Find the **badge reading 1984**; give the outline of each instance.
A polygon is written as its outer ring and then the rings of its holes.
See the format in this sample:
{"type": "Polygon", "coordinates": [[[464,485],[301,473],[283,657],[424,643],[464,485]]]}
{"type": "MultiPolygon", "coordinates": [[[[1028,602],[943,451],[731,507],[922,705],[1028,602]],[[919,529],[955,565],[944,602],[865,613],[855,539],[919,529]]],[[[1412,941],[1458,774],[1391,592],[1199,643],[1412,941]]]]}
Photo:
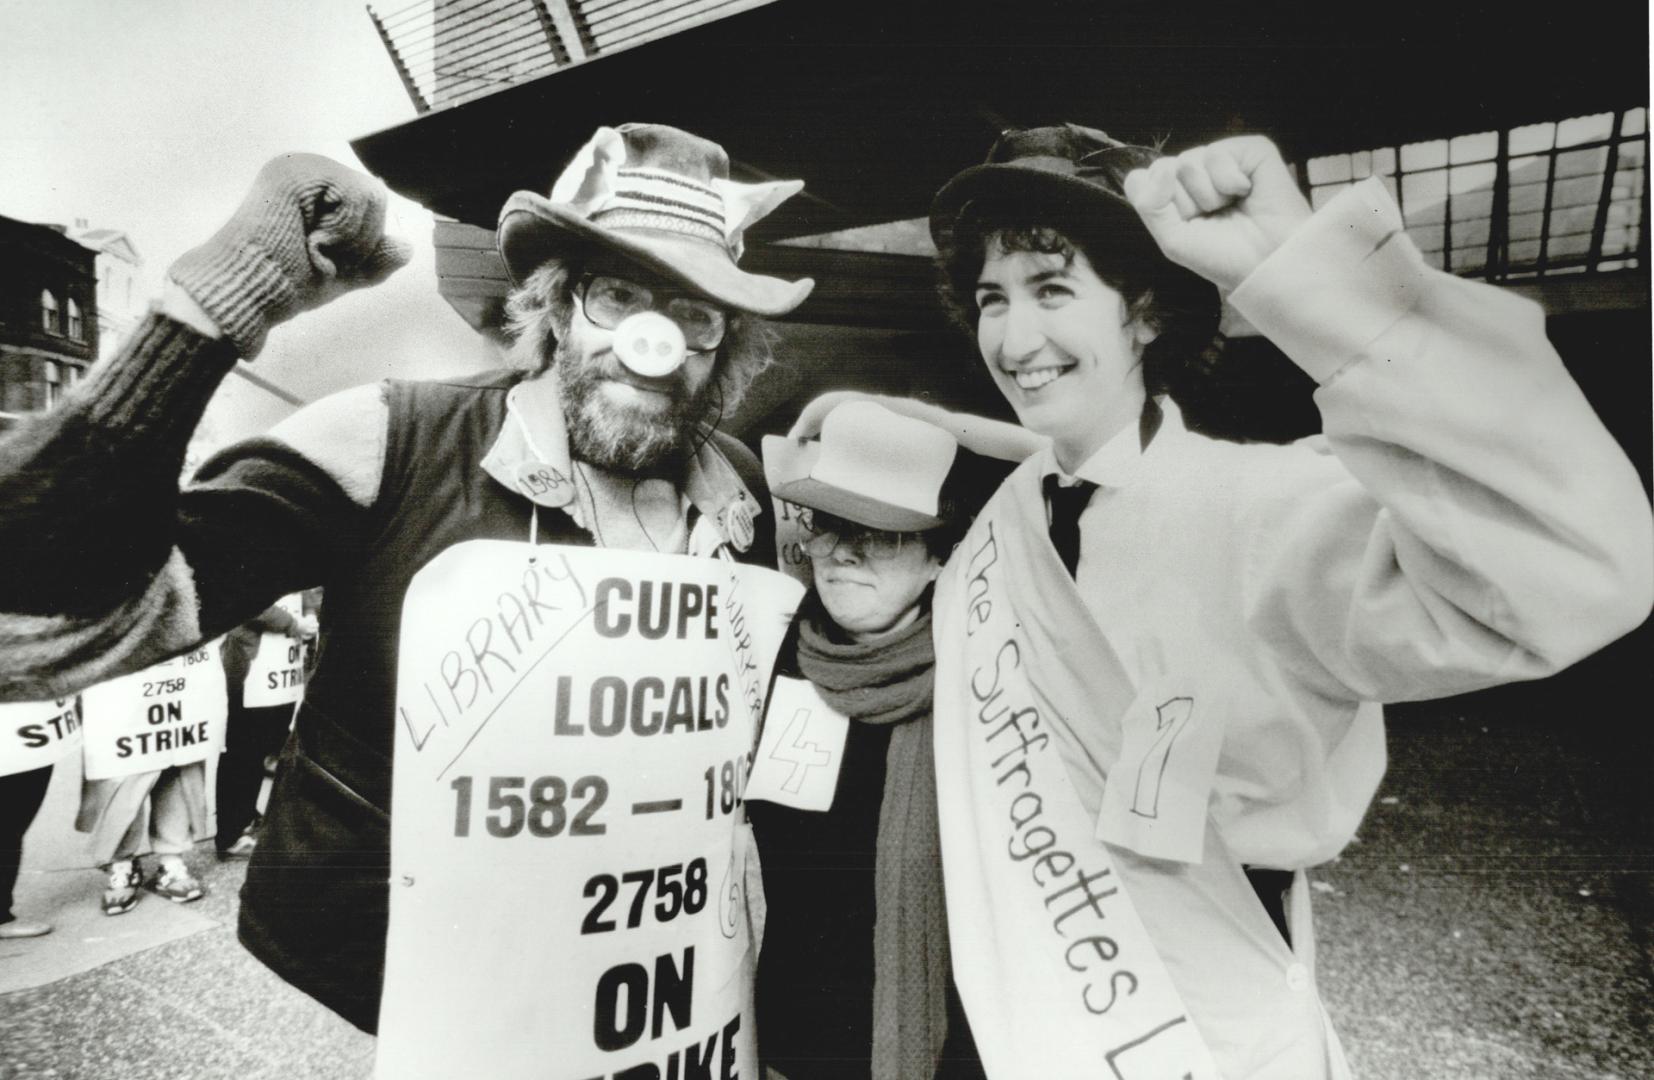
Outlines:
{"type": "Polygon", "coordinates": [[[566,506],[575,499],[575,488],[572,480],[555,467],[538,461],[525,461],[515,466],[514,479],[519,492],[537,504],[551,508],[566,506]]]}

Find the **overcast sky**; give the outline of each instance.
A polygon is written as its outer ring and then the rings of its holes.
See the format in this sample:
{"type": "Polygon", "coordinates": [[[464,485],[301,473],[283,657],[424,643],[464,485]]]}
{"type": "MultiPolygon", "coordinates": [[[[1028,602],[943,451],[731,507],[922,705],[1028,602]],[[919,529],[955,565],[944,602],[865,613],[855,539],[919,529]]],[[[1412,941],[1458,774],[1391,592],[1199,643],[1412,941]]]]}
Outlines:
{"type": "MultiPolygon", "coordinates": [[[[277,152],[314,151],[357,166],[348,139],[406,122],[416,115],[359,0],[0,0],[0,214],[28,221],[112,228],[128,232],[156,280],[176,256],[211,233],[236,206],[261,164],[277,152]]],[[[429,214],[396,198],[393,227],[419,247],[416,262],[383,287],[302,319],[274,337],[258,367],[305,398],[391,374],[423,375],[476,368],[487,353],[437,293],[431,262],[429,214]]],[[[267,425],[287,410],[245,384],[226,393],[238,407],[215,403],[215,421],[235,435],[267,425]]],[[[404,8],[412,0],[391,0],[379,10],[404,8]]]]}

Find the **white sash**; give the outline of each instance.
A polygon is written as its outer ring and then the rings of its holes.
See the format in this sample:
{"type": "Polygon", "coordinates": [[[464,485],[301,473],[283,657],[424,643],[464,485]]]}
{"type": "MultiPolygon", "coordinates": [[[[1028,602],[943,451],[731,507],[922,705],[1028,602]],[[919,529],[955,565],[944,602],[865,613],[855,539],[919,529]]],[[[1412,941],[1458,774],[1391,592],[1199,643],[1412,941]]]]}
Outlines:
{"type": "Polygon", "coordinates": [[[1038,470],[1026,464],[1008,479],[978,519],[937,586],[936,751],[945,876],[956,977],[982,1058],[994,1080],[1054,1077],[1347,1077],[1348,1071],[1316,990],[1307,894],[1300,875],[1292,906],[1293,951],[1276,930],[1209,813],[1210,772],[1225,721],[1225,665],[1241,662],[1204,637],[1200,598],[1167,581],[1155,601],[1180,608],[1178,640],[1144,636],[1110,644],[1050,545],[1038,470]],[[1192,846],[1184,832],[1192,814],[1203,831],[1192,846]]]}
{"type": "Polygon", "coordinates": [[[1102,779],[1121,747],[1120,720],[1136,696],[1131,679],[1089,615],[1045,535],[1043,506],[1032,470],[1022,469],[992,499],[951,561],[937,588],[936,761],[946,886],[956,978],[985,1067],[994,1080],[1028,1077],[1217,1078],[1217,1067],[1133,903],[1129,877],[1115,851],[1095,838],[1102,779]]]}
{"type": "Polygon", "coordinates": [[[104,779],[156,771],[165,767],[209,760],[221,752],[227,708],[226,681],[220,654],[221,641],[215,640],[152,667],[93,686],[82,693],[85,734],[84,761],[86,779],[104,779]]]}
{"type": "Polygon", "coordinates": [[[751,997],[755,952],[748,923],[750,829],[742,823],[741,794],[771,666],[803,588],[775,572],[718,559],[482,540],[449,547],[415,576],[405,599],[398,664],[397,730],[393,775],[392,888],[385,984],[377,1048],[377,1076],[399,1080],[480,1075],[499,1080],[758,1075],[751,997]]]}
{"type": "Polygon", "coordinates": [[[81,749],[84,735],[78,701],[72,697],[47,702],[0,705],[0,776],[12,775],[48,766],[81,749]]]}

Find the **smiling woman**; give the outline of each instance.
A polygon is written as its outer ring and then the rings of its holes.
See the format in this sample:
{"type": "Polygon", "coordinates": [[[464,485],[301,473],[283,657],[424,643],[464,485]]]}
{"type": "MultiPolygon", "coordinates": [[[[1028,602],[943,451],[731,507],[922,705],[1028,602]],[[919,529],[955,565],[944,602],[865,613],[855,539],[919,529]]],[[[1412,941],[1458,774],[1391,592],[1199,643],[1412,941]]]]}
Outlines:
{"type": "MultiPolygon", "coordinates": [[[[1141,413],[1146,395],[1142,365],[1144,347],[1157,336],[1140,303],[1134,312],[1120,290],[1102,279],[1085,253],[1064,242],[1054,250],[1025,250],[1003,231],[992,236],[975,290],[978,344],[992,377],[1025,426],[1052,436],[1059,459],[1075,466],[1141,413]],[[1099,416],[1097,402],[1106,405],[1099,416]]],[[[1053,245],[1049,236],[1041,247],[1053,245]]]]}
{"type": "Polygon", "coordinates": [[[1172,156],[1068,124],[1002,133],[984,164],[962,170],[937,193],[930,219],[951,304],[974,333],[989,372],[1025,426],[1053,440],[1000,486],[935,586],[934,752],[955,978],[984,1062],[997,1078],[1085,1075],[1128,1051],[1142,1075],[1348,1077],[1349,1068],[1316,990],[1307,869],[1333,859],[1352,839],[1385,772],[1384,706],[1553,674],[1642,622],[1651,602],[1648,507],[1635,473],[1545,340],[1542,311],[1520,298],[1427,268],[1382,183],[1369,178],[1313,211],[1272,142],[1243,134],[1172,156]],[[1180,368],[1197,373],[1218,322],[1218,294],[1315,383],[1323,437],[1285,446],[1224,442],[1190,430],[1167,383],[1180,368]]]}
{"type": "MultiPolygon", "coordinates": [[[[953,320],[974,336],[991,376],[1026,427],[1052,438],[1059,463],[1072,470],[1142,414],[1147,399],[1166,393],[1176,398],[1205,383],[1219,351],[1220,306],[1217,288],[1191,271],[1154,255],[1152,242],[1123,198],[1108,202],[1059,186],[1050,211],[1019,197],[1017,186],[1031,169],[1017,167],[1009,174],[979,167],[958,177],[971,196],[933,218],[942,281],[941,298],[953,320]]],[[[1116,144],[1100,150],[1087,144],[1083,176],[1118,188],[1126,175],[1160,156],[1150,148],[1116,144]]],[[[1007,134],[1007,145],[1019,146],[1019,136],[1007,134]]]]}

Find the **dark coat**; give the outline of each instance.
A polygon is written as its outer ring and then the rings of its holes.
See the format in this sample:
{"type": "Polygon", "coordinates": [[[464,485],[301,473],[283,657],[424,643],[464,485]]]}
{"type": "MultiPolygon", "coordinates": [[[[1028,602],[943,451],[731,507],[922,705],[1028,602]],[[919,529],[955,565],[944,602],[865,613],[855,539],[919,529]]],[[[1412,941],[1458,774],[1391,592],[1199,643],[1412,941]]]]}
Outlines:
{"type": "MultiPolygon", "coordinates": [[[[337,524],[324,581],[328,609],[322,637],[323,660],[308,687],[275,784],[262,836],[242,890],[239,935],[244,945],[279,975],[366,1031],[376,1030],[383,978],[389,903],[391,762],[393,745],[396,656],[404,594],[414,573],[449,546],[473,539],[527,540],[525,499],[499,484],[479,467],[504,423],[506,392],[521,375],[505,374],[446,383],[387,383],[390,421],[382,484],[373,508],[337,524]]],[[[769,499],[757,460],[727,434],[712,437],[762,506],[769,499]]],[[[560,512],[540,515],[540,543],[590,545],[590,535],[560,512]]],[[[211,475],[219,487],[269,466],[253,448],[245,462],[216,463],[211,475]]],[[[744,561],[774,566],[773,542],[764,527],[744,561]]]]}

